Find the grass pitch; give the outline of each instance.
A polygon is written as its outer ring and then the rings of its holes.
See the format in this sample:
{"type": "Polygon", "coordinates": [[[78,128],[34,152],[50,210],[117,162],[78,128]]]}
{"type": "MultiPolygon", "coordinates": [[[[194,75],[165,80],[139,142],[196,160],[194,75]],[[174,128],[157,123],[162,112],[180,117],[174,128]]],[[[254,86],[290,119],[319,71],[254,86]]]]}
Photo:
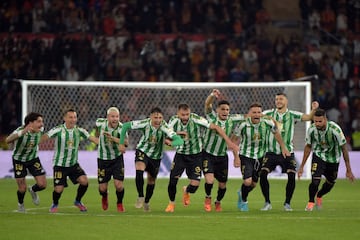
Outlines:
{"type": "MultiPolygon", "coordinates": [[[[52,196],[52,180],[48,180],[48,188],[39,193],[41,201],[39,206],[33,206],[29,192],[25,197],[25,206],[27,210],[26,214],[17,212],[16,184],[14,179],[0,179],[0,240],[15,239],[53,240],[76,239],[99,239],[110,240],[114,239],[183,240],[212,239],[216,240],[255,239],[272,239],[276,240],[289,239],[327,239],[360,239],[360,190],[359,183],[352,184],[345,180],[338,180],[332,191],[323,198],[323,207],[322,211],[304,212],[308,197],[307,191],[309,180],[298,181],[292,202],[293,212],[284,212],[282,206],[284,200],[286,180],[270,180],[270,188],[273,209],[268,212],[259,211],[264,202],[259,185],[251,192],[248,199],[250,212],[239,212],[236,206],[237,196],[236,192],[242,183],[242,179],[230,179],[225,197],[222,202],[223,212],[212,212],[208,213],[203,210],[204,191],[203,180],[200,187],[196,193],[191,195],[191,205],[185,208],[181,203],[181,187],[189,182],[185,179],[179,180],[175,212],[170,214],[164,212],[168,202],[167,191],[168,179],[158,179],[151,203],[151,212],[145,214],[142,209],[136,209],[134,205],[136,194],[134,179],[125,179],[125,190],[124,205],[127,212],[119,214],[116,210],[115,190],[111,181],[109,185],[109,208],[106,212],[101,209],[101,198],[98,192],[96,179],[91,179],[88,191],[83,199],[84,204],[88,207],[88,213],[82,213],[72,205],[76,192],[77,186],[71,185],[65,189],[60,201],[58,214],[52,214],[48,212],[52,196]]],[[[216,195],[217,185],[213,187],[213,199],[216,195]]],[[[28,184],[34,183],[33,179],[27,179],[28,184]]]]}

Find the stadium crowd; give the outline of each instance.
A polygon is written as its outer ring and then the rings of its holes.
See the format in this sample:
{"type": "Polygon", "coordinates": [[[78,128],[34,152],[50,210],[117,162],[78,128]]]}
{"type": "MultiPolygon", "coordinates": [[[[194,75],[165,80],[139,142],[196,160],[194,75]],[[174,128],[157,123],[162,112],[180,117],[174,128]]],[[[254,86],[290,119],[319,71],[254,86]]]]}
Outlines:
{"type": "Polygon", "coordinates": [[[265,7],[264,0],[132,0],[22,0],[5,0],[0,2],[0,67],[1,97],[6,104],[2,104],[0,118],[0,136],[8,134],[21,123],[21,97],[20,84],[14,79],[25,79],[79,81],[118,81],[241,82],[261,82],[282,81],[301,78],[305,76],[318,75],[318,78],[312,78],[313,99],[319,101],[320,105],[327,110],[328,118],[340,124],[354,149],[360,149],[360,0],[299,0],[299,21],[301,26],[288,36],[281,34],[274,35],[271,30],[274,25],[271,16],[265,7]]]}

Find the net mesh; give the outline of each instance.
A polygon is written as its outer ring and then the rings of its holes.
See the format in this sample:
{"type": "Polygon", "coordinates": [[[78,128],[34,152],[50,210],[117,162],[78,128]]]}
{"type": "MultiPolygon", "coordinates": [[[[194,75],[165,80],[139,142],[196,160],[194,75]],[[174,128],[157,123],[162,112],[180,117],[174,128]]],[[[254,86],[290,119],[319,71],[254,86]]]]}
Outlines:
{"type": "MultiPolygon", "coordinates": [[[[307,92],[305,86],[293,86],[287,83],[282,86],[277,85],[271,86],[266,86],[261,83],[256,83],[244,86],[240,84],[232,86],[204,84],[198,83],[198,85],[184,86],[179,83],[172,86],[164,86],[160,83],[148,84],[137,86],[128,85],[123,82],[116,85],[107,86],[105,82],[98,85],[87,85],[84,82],[79,85],[58,85],[49,83],[49,85],[28,84],[24,86],[27,90],[25,109],[23,112],[27,113],[31,111],[39,112],[44,115],[45,127],[46,131],[53,127],[62,123],[62,116],[64,111],[69,108],[76,110],[78,114],[78,125],[85,128],[90,132],[94,129],[95,121],[98,117],[106,117],[106,111],[110,106],[115,106],[120,109],[122,122],[147,118],[152,107],[160,107],[164,114],[164,119],[167,121],[169,117],[175,114],[179,103],[186,103],[190,106],[192,111],[200,115],[204,115],[204,103],[207,96],[211,93],[212,89],[217,88],[222,92],[221,99],[227,99],[231,104],[231,113],[246,113],[250,104],[254,102],[259,102],[263,105],[263,110],[274,107],[275,93],[284,92],[288,95],[289,101],[289,109],[306,112],[306,103],[305,101],[307,92]]],[[[296,124],[294,144],[295,142],[295,150],[302,150],[304,145],[305,129],[305,123],[296,124]]],[[[134,149],[140,137],[140,131],[131,131],[130,136],[130,144],[129,149],[134,149]]],[[[50,141],[40,145],[42,150],[52,149],[54,143],[50,141]]],[[[83,142],[80,148],[85,149],[88,143],[83,142]]]]}

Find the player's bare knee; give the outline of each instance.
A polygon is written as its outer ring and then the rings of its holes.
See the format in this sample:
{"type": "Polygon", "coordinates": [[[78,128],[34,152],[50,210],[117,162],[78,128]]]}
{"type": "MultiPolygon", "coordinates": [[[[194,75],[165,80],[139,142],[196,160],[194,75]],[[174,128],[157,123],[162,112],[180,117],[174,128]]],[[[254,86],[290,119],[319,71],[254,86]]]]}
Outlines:
{"type": "Polygon", "coordinates": [[[222,189],[226,188],[226,182],[219,182],[218,186],[221,190],[222,189]]]}
{"type": "Polygon", "coordinates": [[[248,178],[244,180],[243,184],[246,186],[252,186],[253,182],[251,178],[248,178]]]}
{"type": "Polygon", "coordinates": [[[47,187],[47,183],[45,182],[41,182],[37,183],[37,184],[39,188],[39,191],[43,190],[47,187]]]}

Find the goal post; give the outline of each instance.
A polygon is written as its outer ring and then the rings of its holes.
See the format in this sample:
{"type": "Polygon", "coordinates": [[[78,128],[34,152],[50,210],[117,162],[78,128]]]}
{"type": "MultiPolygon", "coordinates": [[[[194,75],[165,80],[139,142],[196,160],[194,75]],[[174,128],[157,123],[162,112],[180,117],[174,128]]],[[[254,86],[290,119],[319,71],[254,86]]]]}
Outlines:
{"type": "MultiPolygon", "coordinates": [[[[260,102],[264,110],[274,107],[275,95],[280,92],[285,92],[289,99],[289,109],[295,110],[306,113],[310,113],[311,103],[311,82],[302,81],[290,82],[257,82],[235,83],[212,83],[154,82],[101,82],[97,81],[91,82],[50,81],[44,80],[20,80],[22,88],[22,120],[29,111],[39,112],[44,115],[45,129],[46,131],[62,122],[62,115],[65,109],[72,108],[78,112],[78,125],[84,127],[90,132],[94,127],[96,118],[106,117],[106,111],[111,105],[120,108],[122,122],[146,118],[149,114],[151,108],[158,107],[163,111],[165,120],[176,113],[178,104],[186,103],[190,106],[192,111],[200,115],[204,115],[204,101],[214,88],[220,89],[222,98],[230,102],[231,113],[246,113],[250,104],[254,102],[260,102]]],[[[310,122],[296,124],[294,142],[296,151],[302,151],[304,147],[305,132],[310,122]]],[[[130,149],[134,149],[141,134],[133,130],[130,135],[130,149]]],[[[42,149],[49,150],[52,146],[42,145],[42,149]]],[[[84,144],[80,148],[85,149],[84,144]]]]}

